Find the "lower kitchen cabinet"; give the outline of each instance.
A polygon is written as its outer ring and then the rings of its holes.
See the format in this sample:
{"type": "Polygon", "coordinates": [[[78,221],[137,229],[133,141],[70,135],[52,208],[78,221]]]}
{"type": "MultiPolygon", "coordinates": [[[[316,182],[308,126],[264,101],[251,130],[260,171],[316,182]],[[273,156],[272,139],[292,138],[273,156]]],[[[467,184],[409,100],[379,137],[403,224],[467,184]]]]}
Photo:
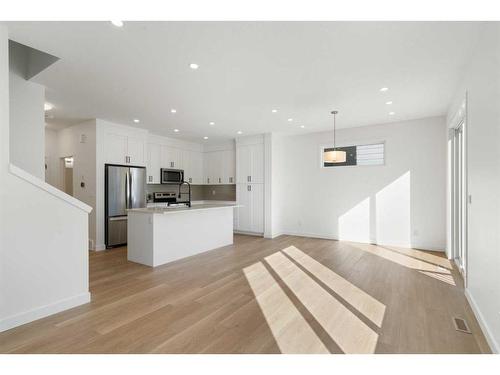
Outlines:
{"type": "Polygon", "coordinates": [[[255,183],[256,184],[237,184],[237,202],[239,206],[235,210],[235,231],[257,233],[261,234],[264,230],[264,185],[255,183]]]}

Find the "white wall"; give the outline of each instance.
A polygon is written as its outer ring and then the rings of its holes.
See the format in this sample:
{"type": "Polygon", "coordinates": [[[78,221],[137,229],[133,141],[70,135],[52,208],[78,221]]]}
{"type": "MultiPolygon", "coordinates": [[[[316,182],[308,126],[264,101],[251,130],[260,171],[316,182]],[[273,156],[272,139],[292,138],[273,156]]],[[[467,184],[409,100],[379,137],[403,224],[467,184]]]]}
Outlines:
{"type": "Polygon", "coordinates": [[[60,176],[58,150],[58,133],[56,130],[45,127],[45,181],[51,185],[61,190],[63,190],[60,184],[60,176]]]}
{"type": "MultiPolygon", "coordinates": [[[[9,86],[8,60],[8,34],[5,26],[0,24],[0,273],[0,331],[4,330],[89,301],[90,297],[88,286],[87,215],[87,207],[76,200],[65,195],[43,181],[43,153],[41,158],[42,166],[40,179],[10,165],[9,156],[9,86]]],[[[26,111],[43,112],[43,103],[35,99],[32,103],[24,102],[26,111]],[[37,109],[29,108],[36,105],[37,109]]],[[[36,116],[37,124],[26,124],[35,128],[44,127],[43,118],[36,116]]],[[[28,146],[25,139],[24,148],[29,148],[34,142],[31,138],[28,146]]],[[[43,152],[44,142],[42,136],[39,140],[43,152]]]]}
{"type": "Polygon", "coordinates": [[[44,119],[45,88],[38,84],[28,81],[16,74],[14,70],[10,73],[10,154],[11,161],[16,165],[42,180],[45,176],[44,165],[45,148],[44,137],[45,126],[44,119]],[[36,106],[31,103],[37,103],[36,106]]]}
{"type": "Polygon", "coordinates": [[[484,32],[476,51],[465,71],[462,82],[457,90],[448,116],[452,118],[467,91],[467,145],[468,191],[472,198],[472,202],[469,206],[468,239],[467,294],[492,348],[496,352],[500,352],[500,217],[500,89],[500,26],[496,23],[490,23],[485,26],[484,32]]]}
{"type": "Polygon", "coordinates": [[[93,208],[89,216],[89,248],[94,251],[96,242],[96,140],[96,120],[90,120],[85,122],[62,129],[57,132],[57,158],[59,162],[64,157],[73,156],[74,160],[73,173],[73,196],[93,208]]]}
{"type": "Polygon", "coordinates": [[[385,166],[359,166],[328,168],[321,168],[320,147],[329,145],[333,132],[325,132],[277,138],[273,154],[273,197],[280,197],[281,201],[272,202],[278,209],[273,215],[273,234],[286,233],[417,248],[436,250],[444,250],[446,242],[445,209],[446,174],[446,126],[444,117],[436,117],[404,122],[337,130],[337,142],[338,146],[385,142],[386,162],[385,166]]]}

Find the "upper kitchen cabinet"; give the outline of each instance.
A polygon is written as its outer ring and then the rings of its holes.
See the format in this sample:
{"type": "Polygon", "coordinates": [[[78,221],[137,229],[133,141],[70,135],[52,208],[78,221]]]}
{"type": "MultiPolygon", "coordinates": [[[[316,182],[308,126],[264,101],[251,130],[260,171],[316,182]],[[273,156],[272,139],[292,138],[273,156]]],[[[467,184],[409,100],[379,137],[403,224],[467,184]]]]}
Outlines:
{"type": "Polygon", "coordinates": [[[156,143],[148,143],[147,148],[147,162],[146,166],[147,170],[147,183],[152,184],[160,184],[161,154],[161,145],[156,143]]]}
{"type": "Polygon", "coordinates": [[[191,184],[199,185],[204,183],[203,178],[203,153],[200,151],[182,150],[182,157],[184,172],[184,179],[191,184]]]}
{"type": "Polygon", "coordinates": [[[161,150],[161,168],[181,169],[183,168],[182,161],[182,157],[181,150],[177,148],[165,145],[162,145],[161,150]]]}
{"type": "Polygon", "coordinates": [[[235,175],[235,153],[233,144],[226,144],[228,143],[220,145],[212,145],[210,149],[205,151],[204,156],[204,171],[205,173],[204,184],[214,185],[215,184],[236,184],[235,175]]]}
{"type": "Polygon", "coordinates": [[[145,166],[145,140],[143,137],[131,135],[124,133],[120,133],[113,131],[105,133],[103,149],[105,153],[105,162],[111,164],[145,166]]]}
{"type": "Polygon", "coordinates": [[[264,150],[262,138],[253,137],[248,140],[238,142],[236,146],[236,173],[237,183],[264,183],[264,150]]]}

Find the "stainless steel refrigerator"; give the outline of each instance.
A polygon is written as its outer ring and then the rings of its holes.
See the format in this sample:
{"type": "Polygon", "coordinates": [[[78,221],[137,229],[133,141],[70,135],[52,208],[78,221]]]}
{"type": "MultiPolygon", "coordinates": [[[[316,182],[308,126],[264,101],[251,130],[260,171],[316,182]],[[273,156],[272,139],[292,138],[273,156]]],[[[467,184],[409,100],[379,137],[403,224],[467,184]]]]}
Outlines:
{"type": "Polygon", "coordinates": [[[127,244],[127,209],[146,207],[146,194],[145,190],[146,182],[146,172],[144,167],[132,167],[112,165],[105,165],[105,238],[106,248],[127,244]]]}

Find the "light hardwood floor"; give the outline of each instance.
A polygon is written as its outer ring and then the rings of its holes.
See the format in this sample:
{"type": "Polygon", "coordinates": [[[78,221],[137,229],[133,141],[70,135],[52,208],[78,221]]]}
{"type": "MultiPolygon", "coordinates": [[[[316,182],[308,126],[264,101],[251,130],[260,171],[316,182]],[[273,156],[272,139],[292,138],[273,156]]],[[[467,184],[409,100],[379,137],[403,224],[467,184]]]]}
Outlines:
{"type": "Polygon", "coordinates": [[[0,352],[19,353],[488,353],[489,349],[463,293],[462,281],[455,268],[439,253],[345,242],[287,236],[282,236],[272,240],[235,234],[235,244],[165,265],[154,269],[126,261],[126,247],[90,254],[90,275],[91,303],[0,333],[0,352]],[[453,316],[466,318],[473,333],[469,334],[455,331],[452,320],[453,316]]]}

